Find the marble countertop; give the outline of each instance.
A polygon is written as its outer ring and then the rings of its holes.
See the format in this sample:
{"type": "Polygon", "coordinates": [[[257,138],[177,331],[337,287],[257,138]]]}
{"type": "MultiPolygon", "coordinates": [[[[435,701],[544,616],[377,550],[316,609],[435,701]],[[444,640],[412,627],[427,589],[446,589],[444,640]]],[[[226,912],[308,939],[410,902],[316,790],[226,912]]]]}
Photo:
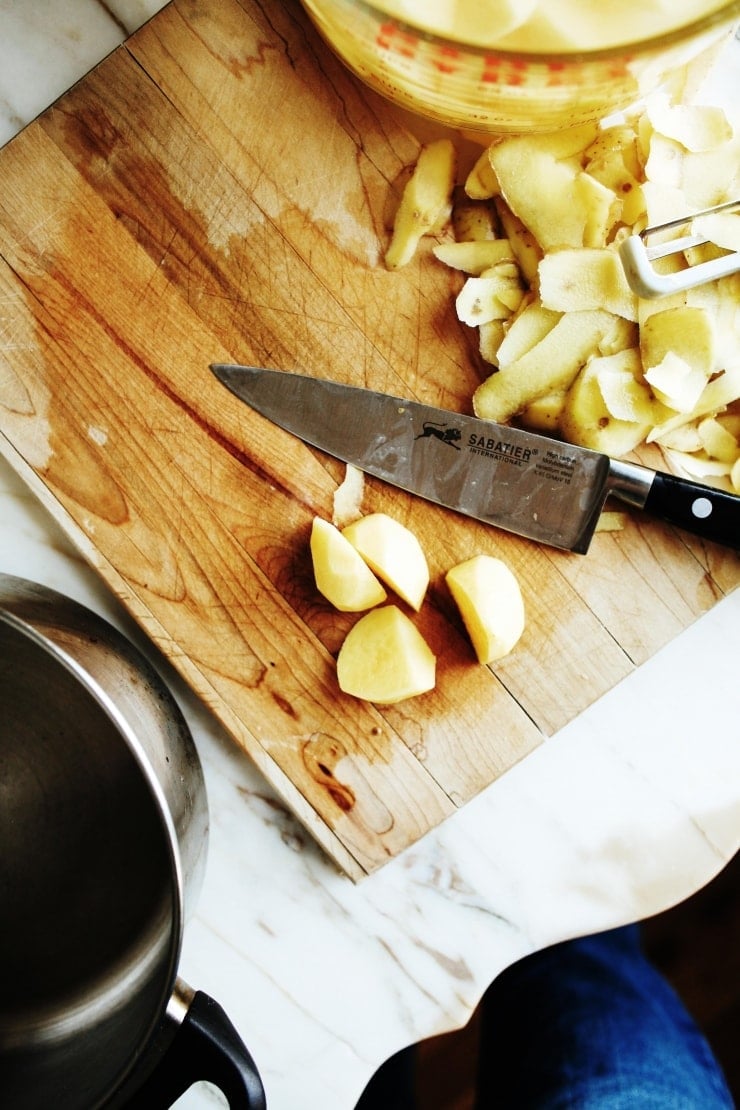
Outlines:
{"type": "MultiPolygon", "coordinates": [[[[270,1110],[351,1110],[375,1067],[402,1045],[464,1025],[494,975],[521,955],[554,941],[652,915],[685,898],[712,879],[740,845],[740,683],[740,591],[735,591],[661,652],[423,840],[358,885],[341,875],[281,804],[263,778],[161,659],[155,659],[186,713],[204,766],[211,816],[208,866],[197,909],[186,931],[180,972],[189,983],[217,998],[247,1042],[264,1079],[270,1110]]],[[[0,0],[0,142],[6,142],[161,6],[156,0],[0,0]]],[[[105,615],[141,644],[140,632],[4,460],[0,459],[0,570],[49,584],[105,615]]],[[[214,1090],[199,1084],[177,1104],[195,1110],[222,1104],[214,1090]]]]}

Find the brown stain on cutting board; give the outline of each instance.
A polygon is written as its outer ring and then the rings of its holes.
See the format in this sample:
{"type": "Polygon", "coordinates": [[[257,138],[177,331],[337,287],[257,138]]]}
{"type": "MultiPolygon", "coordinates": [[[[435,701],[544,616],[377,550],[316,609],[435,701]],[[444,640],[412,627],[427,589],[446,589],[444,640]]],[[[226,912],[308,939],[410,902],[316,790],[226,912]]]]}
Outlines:
{"type": "Polygon", "coordinates": [[[10,461],[42,483],[57,519],[329,854],[355,878],[402,851],[585,708],[738,583],[738,559],[651,522],[637,521],[617,536],[598,536],[586,559],[541,548],[367,480],[365,509],[387,511],[414,529],[428,554],[432,578],[428,601],[414,619],[438,656],[438,688],[424,697],[392,707],[373,707],[340,694],[333,658],[354,616],[336,613],[315,592],[307,546],[313,514],[329,517],[341,466],[274,427],[230,396],[207,370],[211,361],[241,361],[298,369],[466,411],[480,374],[471,331],[458,325],[453,309],[458,278],[423,251],[403,272],[388,274],[381,262],[389,195],[418,150],[418,141],[394,111],[356,83],[322,44],[294,2],[268,8],[227,0],[204,4],[175,0],[0,153],[0,292],[6,307],[0,354],[0,431],[10,461]],[[444,571],[476,550],[498,555],[515,568],[525,595],[529,622],[516,652],[493,669],[478,667],[444,582],[444,571]]]}
{"type": "Polygon", "coordinates": [[[337,764],[348,756],[347,750],[342,742],[333,737],[320,734],[304,742],[302,746],[303,759],[309,772],[314,780],[326,788],[337,805],[345,814],[355,806],[356,798],[354,791],[337,777],[337,764]]]}

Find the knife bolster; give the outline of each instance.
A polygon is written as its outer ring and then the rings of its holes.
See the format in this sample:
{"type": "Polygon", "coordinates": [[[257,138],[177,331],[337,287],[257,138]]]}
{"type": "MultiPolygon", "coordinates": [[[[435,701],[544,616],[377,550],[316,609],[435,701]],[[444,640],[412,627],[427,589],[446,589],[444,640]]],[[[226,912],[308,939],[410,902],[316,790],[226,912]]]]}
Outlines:
{"type": "Polygon", "coordinates": [[[608,487],[608,493],[634,508],[643,509],[648,499],[655,477],[656,472],[642,465],[611,459],[610,464],[608,487]]]}

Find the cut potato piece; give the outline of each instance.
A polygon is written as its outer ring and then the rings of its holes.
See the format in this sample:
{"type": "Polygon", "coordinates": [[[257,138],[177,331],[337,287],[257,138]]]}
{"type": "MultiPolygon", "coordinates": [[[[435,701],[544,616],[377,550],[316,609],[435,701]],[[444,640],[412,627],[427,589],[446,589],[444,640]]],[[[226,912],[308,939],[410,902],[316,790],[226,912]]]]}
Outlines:
{"type": "Polygon", "coordinates": [[[446,581],[459,610],[479,662],[486,665],[509,654],[522,635],[525,625],[525,609],[518,581],[507,565],[497,558],[486,555],[477,555],[447,571],[446,581]]]}
{"type": "Polygon", "coordinates": [[[477,388],[473,396],[473,409],[478,417],[504,423],[522,411],[527,405],[549,393],[567,389],[611,326],[612,314],[596,310],[584,312],[574,312],[563,315],[546,335],[519,359],[502,367],[477,388]]]}
{"type": "Polygon", "coordinates": [[[627,520],[627,516],[624,512],[616,511],[602,511],[596,525],[595,531],[598,533],[607,532],[616,532],[624,530],[627,520]]]}
{"type": "Polygon", "coordinates": [[[357,550],[333,524],[317,516],[313,521],[310,542],[310,548],[316,585],[319,591],[336,609],[346,612],[359,612],[382,603],[387,597],[386,591],[357,550]]]}
{"type": "Polygon", "coordinates": [[[340,689],[344,692],[366,701],[388,705],[425,693],[434,688],[436,677],[436,658],[419,631],[405,614],[393,604],[366,613],[349,632],[340,649],[337,659],[337,678],[340,689]]]}
{"type": "Polygon", "coordinates": [[[347,526],[341,533],[359,553],[374,573],[401,598],[418,612],[430,581],[427,560],[416,536],[400,522],[383,513],[374,513],[360,518],[347,526]]]}
{"type": "Polygon", "coordinates": [[[423,147],[410,178],[404,189],[394,223],[392,238],[385,256],[386,266],[390,269],[397,269],[407,264],[416,252],[420,239],[449,218],[456,171],[456,153],[453,143],[447,138],[434,141],[423,147]]]}

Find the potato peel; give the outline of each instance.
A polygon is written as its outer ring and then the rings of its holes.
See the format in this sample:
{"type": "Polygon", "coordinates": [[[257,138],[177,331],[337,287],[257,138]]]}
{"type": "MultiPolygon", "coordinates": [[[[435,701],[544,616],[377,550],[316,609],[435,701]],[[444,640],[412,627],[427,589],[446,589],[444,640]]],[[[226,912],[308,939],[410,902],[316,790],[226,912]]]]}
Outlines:
{"type": "MultiPolygon", "coordinates": [[[[692,456],[705,481],[735,491],[740,477],[740,421],[717,427],[717,420],[740,412],[740,275],[732,275],[655,303],[639,299],[627,286],[616,249],[622,238],[669,219],[694,216],[699,209],[735,200],[740,193],[740,142],[721,107],[671,100],[662,92],[648,97],[643,107],[618,124],[577,128],[548,135],[518,135],[496,140],[479,155],[466,180],[467,203],[485,197],[494,206],[500,228],[518,271],[518,279],[503,296],[489,276],[490,241],[461,241],[435,250],[439,260],[470,274],[455,303],[460,321],[480,330],[479,351],[493,372],[476,390],[471,402],[477,415],[500,422],[513,422],[609,453],[630,453],[644,442],[656,442],[664,451],[668,468],[687,467],[681,455],[692,456]],[[631,374],[590,376],[591,362],[627,351],[631,374]],[[565,343],[558,340],[590,312],[603,314],[598,326],[565,343]],[[589,374],[586,389],[577,384],[589,374]]],[[[717,242],[661,261],[666,270],[682,268],[740,244],[740,217],[732,213],[716,218],[697,215],[693,224],[717,242]]]]}

